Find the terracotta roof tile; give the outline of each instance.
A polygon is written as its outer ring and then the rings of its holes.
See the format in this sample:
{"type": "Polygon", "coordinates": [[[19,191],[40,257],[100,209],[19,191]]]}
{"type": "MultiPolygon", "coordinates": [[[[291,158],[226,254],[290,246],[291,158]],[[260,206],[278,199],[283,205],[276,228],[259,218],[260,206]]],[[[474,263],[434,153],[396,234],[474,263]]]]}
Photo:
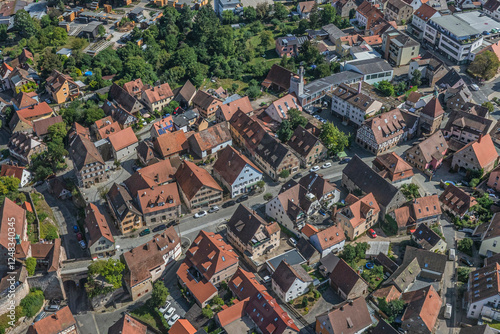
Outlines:
{"type": "Polygon", "coordinates": [[[186,135],[183,130],[172,132],[168,132],[157,137],[153,141],[153,145],[156,151],[163,157],[168,157],[172,155],[177,154],[187,149],[187,139],[186,135]]]}
{"type": "Polygon", "coordinates": [[[455,155],[459,155],[460,153],[464,152],[469,149],[472,149],[477,159],[479,164],[482,168],[488,165],[494,161],[498,158],[498,154],[496,150],[490,135],[488,134],[484,136],[480,136],[478,140],[471,142],[455,153],[455,155]]]}
{"type": "Polygon", "coordinates": [[[117,152],[124,148],[125,148],[138,142],[138,140],[132,128],[128,127],[120,131],[109,136],[108,138],[115,151],[117,152]]]}
{"type": "Polygon", "coordinates": [[[194,134],[189,138],[189,142],[191,143],[195,142],[201,152],[211,150],[224,143],[226,143],[232,140],[231,135],[229,130],[229,126],[227,122],[222,122],[224,123],[219,123],[204,130],[194,134]]]}
{"type": "Polygon", "coordinates": [[[34,132],[37,136],[42,136],[48,134],[48,128],[52,125],[60,123],[64,123],[62,116],[58,116],[52,117],[33,121],[32,123],[34,132]]]}
{"type": "Polygon", "coordinates": [[[305,225],[301,230],[300,232],[305,235],[309,238],[313,235],[319,232],[319,230],[315,227],[309,224],[305,224],[305,225]]]}
{"type": "Polygon", "coordinates": [[[442,299],[435,290],[432,285],[426,287],[415,291],[404,293],[401,298],[408,304],[402,318],[402,321],[413,319],[421,319],[424,323],[429,331],[432,331],[439,315],[442,303],[442,299]]]}
{"type": "Polygon", "coordinates": [[[164,83],[164,84],[147,89],[143,91],[143,96],[145,95],[147,99],[150,103],[154,103],[173,97],[173,93],[168,83],[164,83]]]}
{"type": "Polygon", "coordinates": [[[186,197],[190,200],[195,196],[202,187],[206,187],[214,189],[222,192],[222,188],[218,184],[213,178],[208,171],[202,168],[187,160],[185,160],[183,164],[179,167],[175,175],[176,180],[186,197]]]}
{"type": "Polygon", "coordinates": [[[248,165],[252,168],[258,173],[262,174],[261,170],[243,154],[238,151],[232,146],[226,146],[225,148],[218,152],[218,156],[216,161],[213,167],[214,172],[217,172],[228,184],[232,185],[240,174],[243,169],[248,165]]]}
{"type": "Polygon", "coordinates": [[[246,298],[241,301],[237,301],[234,305],[229,306],[229,307],[217,313],[216,316],[221,327],[224,327],[232,322],[241,318],[246,315],[245,309],[247,306],[250,298],[246,298]]]}
{"type": "Polygon", "coordinates": [[[219,107],[224,117],[224,121],[229,121],[237,110],[240,110],[247,114],[252,112],[253,108],[248,97],[249,96],[246,96],[226,104],[224,104],[219,107]]]}
{"type": "Polygon", "coordinates": [[[30,334],[56,334],[60,333],[73,326],[76,328],[76,322],[68,306],[63,307],[63,308],[36,322],[30,326],[27,333],[30,334]]]}
{"type": "Polygon", "coordinates": [[[189,321],[190,320],[184,319],[178,319],[175,324],[169,329],[168,334],[195,334],[197,331],[189,321]]]}
{"type": "Polygon", "coordinates": [[[85,224],[88,230],[90,238],[88,242],[90,247],[91,246],[98,241],[103,237],[113,243],[115,242],[114,237],[113,237],[107,221],[104,215],[100,211],[98,207],[92,203],[89,203],[86,208],[85,213],[86,213],[85,224]]]}
{"type": "Polygon", "coordinates": [[[159,186],[153,186],[147,189],[143,189],[139,191],[137,197],[138,203],[144,215],[159,211],[162,211],[169,208],[177,208],[181,206],[181,202],[176,183],[170,183],[159,186]]]}
{"type": "Polygon", "coordinates": [[[108,334],[147,334],[147,327],[134,318],[127,314],[125,314],[121,319],[108,329],[108,334]]]}

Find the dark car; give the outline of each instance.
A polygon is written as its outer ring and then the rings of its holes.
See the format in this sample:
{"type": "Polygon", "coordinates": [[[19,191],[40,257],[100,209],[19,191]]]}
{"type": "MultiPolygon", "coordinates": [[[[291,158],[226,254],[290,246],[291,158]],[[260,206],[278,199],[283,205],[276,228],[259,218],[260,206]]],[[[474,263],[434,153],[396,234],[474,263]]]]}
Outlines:
{"type": "Polygon", "coordinates": [[[291,178],[295,179],[298,179],[303,177],[303,174],[302,173],[298,173],[296,174],[291,178]]]}
{"type": "Polygon", "coordinates": [[[163,230],[167,228],[166,224],[163,224],[159,225],[155,227],[154,227],[152,231],[155,232],[157,232],[163,230]]]}
{"type": "Polygon", "coordinates": [[[175,220],[174,220],[170,222],[169,222],[167,226],[168,227],[174,226],[178,225],[179,222],[175,220]]]}
{"type": "Polygon", "coordinates": [[[345,158],[343,159],[338,163],[340,164],[344,164],[348,163],[351,159],[349,158],[345,158]]]}
{"type": "Polygon", "coordinates": [[[464,257],[461,257],[460,260],[460,262],[470,267],[472,267],[475,265],[470,260],[464,257]]]}
{"type": "Polygon", "coordinates": [[[148,228],[146,228],[146,229],[140,232],[139,235],[139,236],[143,236],[147,235],[151,233],[151,230],[148,228]]]}
{"type": "Polygon", "coordinates": [[[235,205],[237,203],[233,200],[232,200],[230,201],[229,201],[223,204],[222,206],[223,208],[227,208],[235,205]]]}
{"type": "Polygon", "coordinates": [[[248,195],[243,195],[237,199],[236,202],[236,203],[240,203],[246,200],[248,200],[248,195]]]}

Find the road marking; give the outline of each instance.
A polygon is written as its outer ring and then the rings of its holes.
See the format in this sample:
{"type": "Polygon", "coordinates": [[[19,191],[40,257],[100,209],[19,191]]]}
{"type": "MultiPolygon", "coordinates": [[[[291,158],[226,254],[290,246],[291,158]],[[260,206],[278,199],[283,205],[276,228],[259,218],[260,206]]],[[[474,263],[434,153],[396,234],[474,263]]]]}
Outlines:
{"type": "Polygon", "coordinates": [[[185,231],[180,231],[184,234],[188,234],[199,231],[205,228],[206,227],[212,226],[220,223],[224,221],[230,217],[231,216],[226,216],[215,221],[209,222],[202,225],[198,225],[198,226],[185,231]]]}
{"type": "Polygon", "coordinates": [[[92,318],[96,328],[97,332],[97,334],[101,334],[100,333],[95,317],[94,313],[92,313],[92,318]]]}

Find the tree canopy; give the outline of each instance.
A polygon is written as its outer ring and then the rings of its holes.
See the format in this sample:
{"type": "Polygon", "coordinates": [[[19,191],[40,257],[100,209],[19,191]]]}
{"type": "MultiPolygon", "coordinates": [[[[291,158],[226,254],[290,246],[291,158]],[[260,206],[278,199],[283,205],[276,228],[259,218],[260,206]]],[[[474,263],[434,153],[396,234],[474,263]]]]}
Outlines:
{"type": "Polygon", "coordinates": [[[320,138],[325,146],[331,153],[336,154],[344,150],[349,144],[349,135],[341,131],[331,122],[328,122],[322,125],[322,130],[320,134],[320,138]]]}
{"type": "Polygon", "coordinates": [[[490,51],[485,51],[477,54],[473,62],[469,65],[468,70],[470,73],[483,79],[488,80],[492,78],[497,74],[500,64],[500,62],[496,54],[490,51]]]}

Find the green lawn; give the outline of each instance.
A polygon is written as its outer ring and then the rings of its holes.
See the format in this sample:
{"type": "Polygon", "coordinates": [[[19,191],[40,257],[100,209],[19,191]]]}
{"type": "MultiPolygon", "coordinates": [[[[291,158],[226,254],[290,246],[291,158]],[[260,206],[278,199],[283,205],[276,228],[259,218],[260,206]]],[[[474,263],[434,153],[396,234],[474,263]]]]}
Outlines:
{"type": "Polygon", "coordinates": [[[130,312],[132,316],[143,322],[147,324],[158,331],[165,333],[169,330],[168,326],[157,310],[151,309],[146,303],[130,312]]]}
{"type": "Polygon", "coordinates": [[[500,322],[495,322],[497,321],[491,323],[487,323],[488,325],[489,326],[495,329],[500,330],[500,322]]]}

